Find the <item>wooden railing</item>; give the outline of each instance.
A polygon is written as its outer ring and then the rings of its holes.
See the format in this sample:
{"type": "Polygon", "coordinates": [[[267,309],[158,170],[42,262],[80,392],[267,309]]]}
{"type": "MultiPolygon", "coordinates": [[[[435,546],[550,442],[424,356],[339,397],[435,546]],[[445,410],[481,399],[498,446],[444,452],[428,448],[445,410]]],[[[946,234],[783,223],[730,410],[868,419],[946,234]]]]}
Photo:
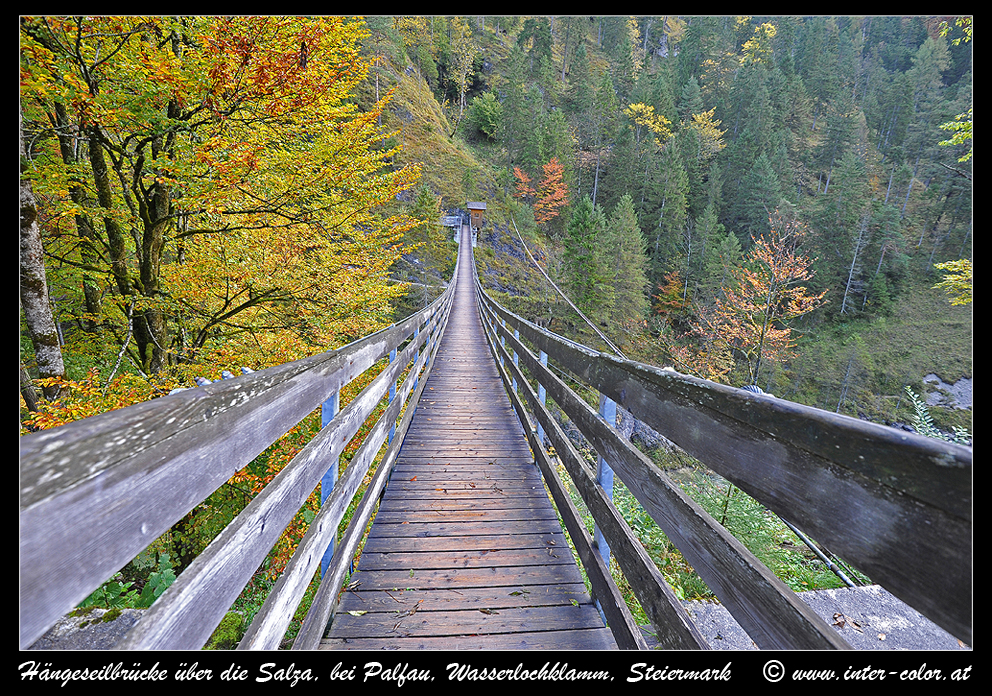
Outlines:
{"type": "Polygon", "coordinates": [[[554,373],[566,374],[599,392],[602,414],[618,405],[842,558],[966,644],[972,641],[972,453],[971,449],[622,359],[573,343],[532,324],[495,303],[479,286],[483,322],[504,382],[602,609],[622,648],[644,646],[603,560],[612,554],[650,620],[663,647],[675,649],[708,647],[659,571],[611,501],[613,471],[761,650],[847,648],[848,644],[748,550],[689,497],[672,480],[617,431],[615,416],[603,418],[554,373]],[[548,395],[599,454],[597,471],[580,455],[544,404],[548,395]],[[595,540],[585,531],[545,444],[546,436],[596,522],[595,540]]]}
{"type": "Polygon", "coordinates": [[[333,418],[185,570],[133,628],[118,649],[198,649],[203,646],[280,536],[329,469],[336,470],[340,454],[381,401],[390,400],[321,508],[286,569],[248,629],[240,649],[276,649],[327,548],[335,541],[340,521],[384,443],[389,443],[359,506],[336,548],[294,647],[314,647],[319,640],[359,540],[385,482],[411,417],[423,387],[448,318],[458,270],[448,288],[433,304],[404,321],[332,351],[21,437],[20,443],[20,647],[28,647],[58,620],[226,481],[318,407],[328,408],[333,418]],[[365,389],[337,413],[339,390],[388,356],[391,361],[365,389]]]}

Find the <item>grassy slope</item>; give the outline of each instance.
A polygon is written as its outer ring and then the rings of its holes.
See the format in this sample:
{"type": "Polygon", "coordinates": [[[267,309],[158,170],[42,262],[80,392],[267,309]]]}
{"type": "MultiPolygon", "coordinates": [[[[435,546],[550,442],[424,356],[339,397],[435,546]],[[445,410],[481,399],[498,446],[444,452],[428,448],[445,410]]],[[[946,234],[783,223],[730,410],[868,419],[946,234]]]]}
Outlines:
{"type": "MultiPolygon", "coordinates": [[[[888,316],[851,320],[819,326],[799,342],[800,357],[794,361],[790,373],[781,377],[779,396],[829,410],[836,410],[849,365],[848,391],[840,412],[882,423],[909,423],[913,414],[903,388],[908,385],[918,394],[926,393],[922,377],[933,372],[949,383],[973,375],[972,337],[972,307],[953,307],[939,290],[932,290],[933,279],[920,279],[895,301],[895,310],[888,316]]],[[[972,430],[972,411],[932,408],[931,412],[938,426],[946,430],[954,424],[972,430]]]]}

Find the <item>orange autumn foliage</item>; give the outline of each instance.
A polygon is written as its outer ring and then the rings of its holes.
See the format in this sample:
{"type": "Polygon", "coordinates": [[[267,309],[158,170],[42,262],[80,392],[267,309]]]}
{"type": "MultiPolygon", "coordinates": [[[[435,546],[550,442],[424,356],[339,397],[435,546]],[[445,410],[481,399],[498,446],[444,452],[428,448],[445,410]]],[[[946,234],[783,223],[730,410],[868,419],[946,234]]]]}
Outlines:
{"type": "Polygon", "coordinates": [[[567,185],[564,179],[564,170],[557,158],[553,158],[543,166],[544,175],[537,190],[537,199],[534,205],[535,220],[539,223],[547,222],[558,215],[561,208],[569,203],[569,193],[567,185]]]}
{"type": "Polygon", "coordinates": [[[547,222],[557,216],[562,208],[569,203],[569,193],[567,184],[564,179],[564,169],[556,157],[543,165],[543,177],[536,188],[531,185],[531,178],[518,167],[513,168],[516,179],[516,188],[515,197],[523,199],[534,199],[533,207],[535,220],[539,223],[547,222]]]}

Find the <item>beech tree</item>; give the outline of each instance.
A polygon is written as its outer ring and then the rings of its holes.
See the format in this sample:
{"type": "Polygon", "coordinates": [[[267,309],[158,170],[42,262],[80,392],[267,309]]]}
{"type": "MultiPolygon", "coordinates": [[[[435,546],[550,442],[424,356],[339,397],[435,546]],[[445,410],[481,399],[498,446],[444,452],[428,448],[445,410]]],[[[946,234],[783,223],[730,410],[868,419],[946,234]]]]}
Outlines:
{"type": "MultiPolygon", "coordinates": [[[[25,176],[27,169],[28,153],[25,147],[22,125],[22,117],[19,110],[19,145],[21,160],[19,190],[20,227],[19,242],[19,294],[20,302],[34,349],[35,358],[40,378],[48,381],[43,387],[43,395],[50,400],[58,399],[60,387],[57,381],[66,374],[57,330],[50,306],[37,206],[31,183],[25,176]]],[[[21,383],[26,402],[32,411],[35,405],[31,388],[22,376],[21,383]]]]}
{"type": "Polygon", "coordinates": [[[723,378],[729,371],[732,357],[736,356],[743,364],[746,384],[756,384],[763,361],[780,362],[792,356],[794,344],[790,322],[824,305],[826,291],[815,294],[808,291],[804,283],[813,277],[812,260],[800,253],[799,246],[808,233],[799,221],[787,219],[777,212],[770,217],[770,232],[755,239],[742,265],[731,268],[732,281],[723,290],[723,297],[716,298],[713,308],[700,311],[692,330],[697,342],[695,351],[687,349],[680,353],[683,362],[706,370],[708,379],[723,378]]]}
{"type": "MultiPolygon", "coordinates": [[[[103,261],[86,264],[81,245],[62,236],[55,252],[68,263],[103,273],[112,297],[106,308],[110,327],[136,367],[148,376],[176,364],[202,360],[209,341],[224,336],[228,350],[245,351],[241,360],[259,367],[322,350],[382,326],[392,317],[389,300],[402,290],[388,285],[388,266],[397,258],[403,230],[416,222],[403,215],[383,216],[376,209],[416,182],[419,168],[390,166],[396,150],[379,146],[389,135],[378,124],[389,94],[365,112],[356,107],[351,92],[367,77],[371,62],[359,52],[367,33],[362,22],[340,18],[266,17],[22,18],[22,96],[34,120],[58,124],[48,133],[74,135],[87,153],[88,173],[71,167],[53,152],[35,163],[53,221],[85,213],[103,222],[92,243],[103,261]],[[60,181],[85,173],[97,200],[84,207],[63,194],[60,181]]],[[[57,140],[40,138],[42,148],[57,140]]]]}
{"type": "Polygon", "coordinates": [[[553,158],[542,166],[543,176],[536,186],[532,185],[532,179],[517,166],[513,171],[516,182],[514,196],[523,200],[532,202],[535,221],[539,223],[546,223],[558,216],[561,211],[569,202],[569,193],[567,184],[564,177],[564,171],[557,158],[553,158]]]}
{"type": "Polygon", "coordinates": [[[543,177],[536,190],[536,200],[534,206],[535,220],[540,223],[547,222],[557,216],[563,207],[567,205],[569,201],[568,187],[564,179],[564,169],[556,157],[543,165],[543,177]]]}
{"type": "Polygon", "coordinates": [[[939,269],[945,271],[944,279],[933,287],[944,291],[950,295],[950,304],[958,306],[971,304],[973,300],[973,272],[972,261],[967,259],[956,260],[934,265],[939,269]]]}

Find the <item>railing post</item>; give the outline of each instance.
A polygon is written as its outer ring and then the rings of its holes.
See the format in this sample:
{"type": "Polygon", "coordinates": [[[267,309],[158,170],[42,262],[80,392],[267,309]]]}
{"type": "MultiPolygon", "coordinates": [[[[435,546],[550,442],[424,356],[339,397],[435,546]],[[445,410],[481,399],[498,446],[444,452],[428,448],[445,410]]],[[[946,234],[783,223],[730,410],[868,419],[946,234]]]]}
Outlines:
{"type": "MultiPolygon", "coordinates": [[[[596,481],[604,490],[609,499],[613,499],[614,479],[614,473],[609,463],[599,455],[597,462],[596,481]]],[[[601,393],[599,400],[599,415],[613,428],[616,424],[617,413],[615,402],[601,393]]],[[[604,562],[608,568],[610,559],[610,548],[598,525],[594,529],[594,537],[595,543],[604,562]]]]}
{"type": "MultiPolygon", "coordinates": [[[[321,479],[320,502],[322,506],[333,490],[338,478],[339,457],[335,457],[321,479]]],[[[321,404],[321,428],[326,427],[339,412],[339,392],[336,392],[321,404]]],[[[326,572],[335,549],[335,542],[333,538],[322,556],[321,565],[321,575],[323,576],[326,572]]]]}
{"type": "MultiPolygon", "coordinates": [[[[394,380],[390,385],[388,396],[388,403],[392,403],[396,395],[396,384],[394,380]]],[[[388,438],[388,442],[391,443],[395,434],[395,423],[391,423],[388,438]]],[[[395,347],[390,351],[389,360],[390,364],[396,360],[397,356],[397,351],[395,347]]]]}
{"type": "MultiPolygon", "coordinates": [[[[542,383],[538,381],[538,400],[542,405],[546,404],[546,389],[542,383]]],[[[542,448],[545,446],[544,433],[542,425],[538,421],[537,428],[537,434],[538,442],[542,448]]],[[[539,353],[539,360],[542,366],[547,367],[548,359],[547,353],[542,350],[539,353]]]]}
{"type": "MultiPolygon", "coordinates": [[[[519,366],[519,357],[515,350],[514,352],[513,359],[513,363],[515,366],[519,366]]],[[[516,392],[517,390],[517,383],[515,377],[513,379],[513,391],[516,392]]],[[[519,330],[515,329],[514,334],[515,338],[519,341],[519,330]]]]}

